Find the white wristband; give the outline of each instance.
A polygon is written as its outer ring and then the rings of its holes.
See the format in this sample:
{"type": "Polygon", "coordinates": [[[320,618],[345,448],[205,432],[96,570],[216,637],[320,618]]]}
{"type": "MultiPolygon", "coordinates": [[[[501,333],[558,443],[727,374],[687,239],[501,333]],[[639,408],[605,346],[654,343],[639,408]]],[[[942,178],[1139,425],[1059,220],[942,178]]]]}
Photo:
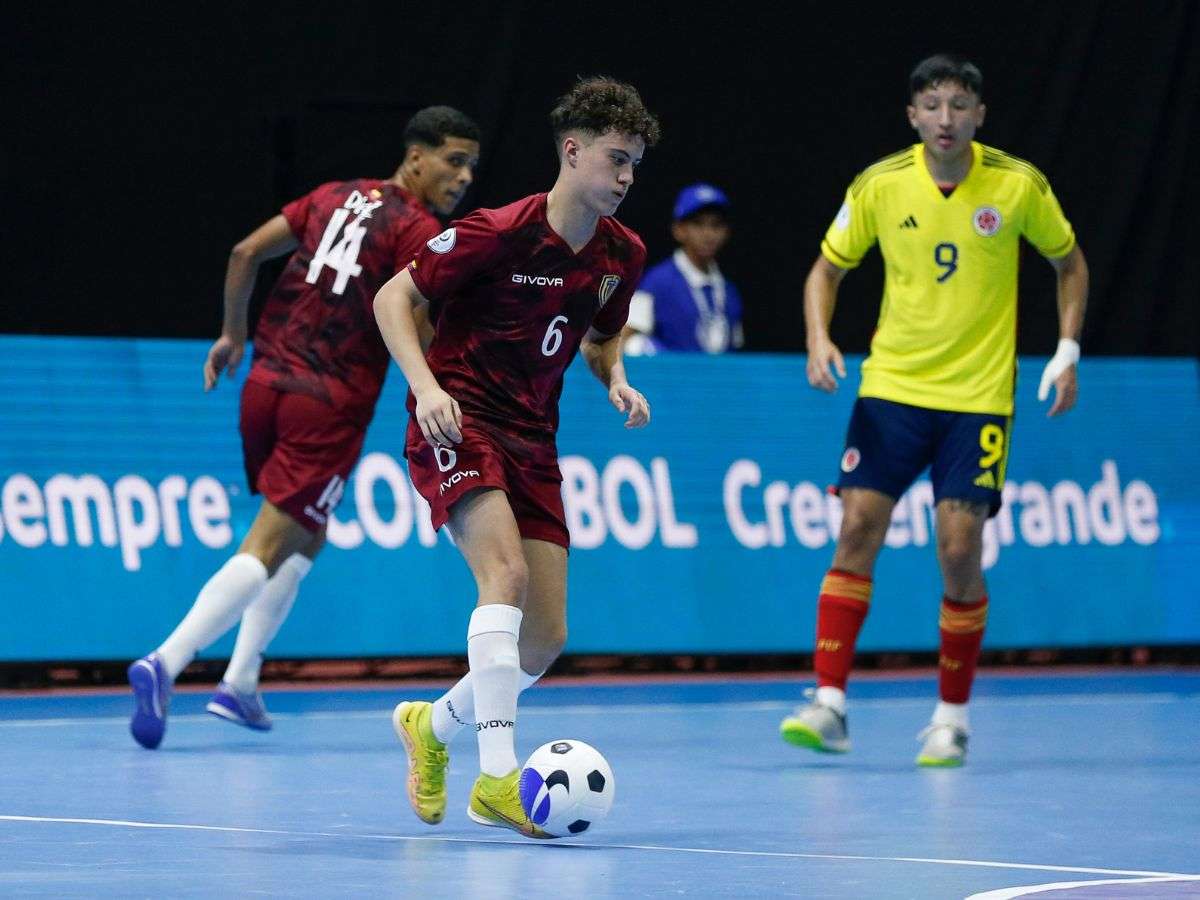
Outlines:
{"type": "Polygon", "coordinates": [[[1038,390],[1038,400],[1043,401],[1048,398],[1051,387],[1060,375],[1073,365],[1077,364],[1080,358],[1080,346],[1075,340],[1068,338],[1061,338],[1059,342],[1055,353],[1043,371],[1038,390]]]}
{"type": "Polygon", "coordinates": [[[1055,354],[1055,358],[1061,358],[1065,359],[1068,365],[1073,365],[1078,363],[1081,356],[1081,349],[1078,342],[1069,338],[1061,338],[1058,343],[1055,354]]]}

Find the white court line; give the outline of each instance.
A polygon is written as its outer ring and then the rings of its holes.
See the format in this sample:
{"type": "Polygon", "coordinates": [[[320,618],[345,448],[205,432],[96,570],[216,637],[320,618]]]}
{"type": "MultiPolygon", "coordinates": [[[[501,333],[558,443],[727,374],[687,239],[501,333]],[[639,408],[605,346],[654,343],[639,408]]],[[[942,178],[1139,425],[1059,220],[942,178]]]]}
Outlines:
{"type": "MultiPolygon", "coordinates": [[[[973,860],[830,854],[818,854],[640,845],[583,843],[571,841],[557,846],[607,850],[625,850],[788,859],[810,859],[885,862],[904,862],[956,866],[1030,870],[1143,877],[1155,879],[1200,880],[1200,875],[1146,871],[973,860]]],[[[521,846],[539,846],[528,841],[434,836],[420,836],[335,832],[316,832],[178,823],[167,823],[81,818],[0,815],[0,821],[33,823],[92,825],[127,828],[137,828],[273,835],[292,837],[319,837],[376,841],[505,844],[521,846]]]]}
{"type": "MultiPolygon", "coordinates": [[[[792,709],[797,703],[786,701],[738,701],[734,702],[612,704],[583,704],[527,707],[520,711],[521,716],[588,714],[626,715],[721,710],[736,712],[775,712],[792,709]]],[[[1160,692],[1133,695],[1124,693],[1039,695],[1031,697],[978,697],[971,702],[974,709],[1005,707],[1094,706],[1130,702],[1131,697],[1141,704],[1159,705],[1180,702],[1200,702],[1200,695],[1160,692]]],[[[35,718],[0,720],[0,727],[58,727],[126,723],[129,717],[101,717],[35,718]]],[[[372,720],[392,713],[389,705],[376,710],[335,711],[325,710],[297,713],[271,713],[273,718],[279,720],[372,720]]],[[[885,709],[926,708],[933,700],[926,698],[875,698],[850,701],[854,709],[885,709]]],[[[193,722],[210,721],[213,716],[201,713],[170,716],[172,722],[193,722]]]]}
{"type": "MultiPolygon", "coordinates": [[[[1130,879],[1113,879],[1050,883],[998,889],[970,895],[964,900],[1009,900],[1034,894],[1067,889],[1105,885],[1127,885],[1175,883],[1200,881],[1200,876],[1170,876],[1130,879]]],[[[1147,897],[1153,896],[1147,893],[1147,897]]]]}

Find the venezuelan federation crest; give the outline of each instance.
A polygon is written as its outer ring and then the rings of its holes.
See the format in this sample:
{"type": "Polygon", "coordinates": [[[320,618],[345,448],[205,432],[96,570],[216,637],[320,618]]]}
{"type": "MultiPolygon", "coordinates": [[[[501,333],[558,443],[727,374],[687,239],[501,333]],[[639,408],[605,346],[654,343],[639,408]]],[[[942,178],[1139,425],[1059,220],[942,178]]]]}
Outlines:
{"type": "Polygon", "coordinates": [[[616,275],[609,274],[604,276],[601,282],[598,293],[600,306],[603,307],[614,293],[621,282],[621,278],[616,275]]]}

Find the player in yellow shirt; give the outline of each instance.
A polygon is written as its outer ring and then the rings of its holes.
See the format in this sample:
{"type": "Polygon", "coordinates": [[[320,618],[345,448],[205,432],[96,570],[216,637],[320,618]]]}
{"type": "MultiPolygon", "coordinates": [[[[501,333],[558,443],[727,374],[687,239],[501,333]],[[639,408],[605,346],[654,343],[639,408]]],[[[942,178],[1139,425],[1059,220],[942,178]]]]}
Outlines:
{"type": "Polygon", "coordinates": [[[814,665],[819,683],[811,702],[781,722],[781,734],[788,742],[826,752],[848,751],[845,690],[858,632],[869,608],[874,563],[883,544],[895,503],[924,469],[930,466],[936,511],[937,553],[944,586],[940,617],[939,702],[921,740],[918,765],[955,766],[964,762],[968,735],[967,707],[989,603],[981,563],[983,525],[1000,507],[1009,443],[1015,385],[1018,242],[1024,236],[1057,272],[1060,342],[1041,378],[1039,401],[1057,391],[1049,416],[1070,411],[1077,395],[1076,368],[1089,279],[1085,259],[1045,177],[1033,165],[972,140],[985,115],[980,69],[966,60],[939,54],[922,61],[911,71],[908,119],[921,141],[868,167],[851,184],[804,286],[809,384],[830,393],[846,375],[844,360],[828,332],[840,281],[877,242],[885,262],[884,300],[849,426],[838,488],[845,509],[833,563],[820,588],[814,665]]]}

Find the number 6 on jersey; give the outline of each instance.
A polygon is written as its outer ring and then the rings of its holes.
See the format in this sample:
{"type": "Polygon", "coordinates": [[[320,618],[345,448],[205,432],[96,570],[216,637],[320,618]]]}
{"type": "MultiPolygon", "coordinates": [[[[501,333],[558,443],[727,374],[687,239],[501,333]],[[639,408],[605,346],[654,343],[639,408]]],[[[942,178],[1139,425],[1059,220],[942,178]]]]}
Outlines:
{"type": "Polygon", "coordinates": [[[563,340],[563,332],[557,327],[561,324],[565,324],[569,321],[566,316],[558,315],[551,320],[542,342],[541,349],[544,356],[549,357],[554,355],[561,347],[563,340]]]}

